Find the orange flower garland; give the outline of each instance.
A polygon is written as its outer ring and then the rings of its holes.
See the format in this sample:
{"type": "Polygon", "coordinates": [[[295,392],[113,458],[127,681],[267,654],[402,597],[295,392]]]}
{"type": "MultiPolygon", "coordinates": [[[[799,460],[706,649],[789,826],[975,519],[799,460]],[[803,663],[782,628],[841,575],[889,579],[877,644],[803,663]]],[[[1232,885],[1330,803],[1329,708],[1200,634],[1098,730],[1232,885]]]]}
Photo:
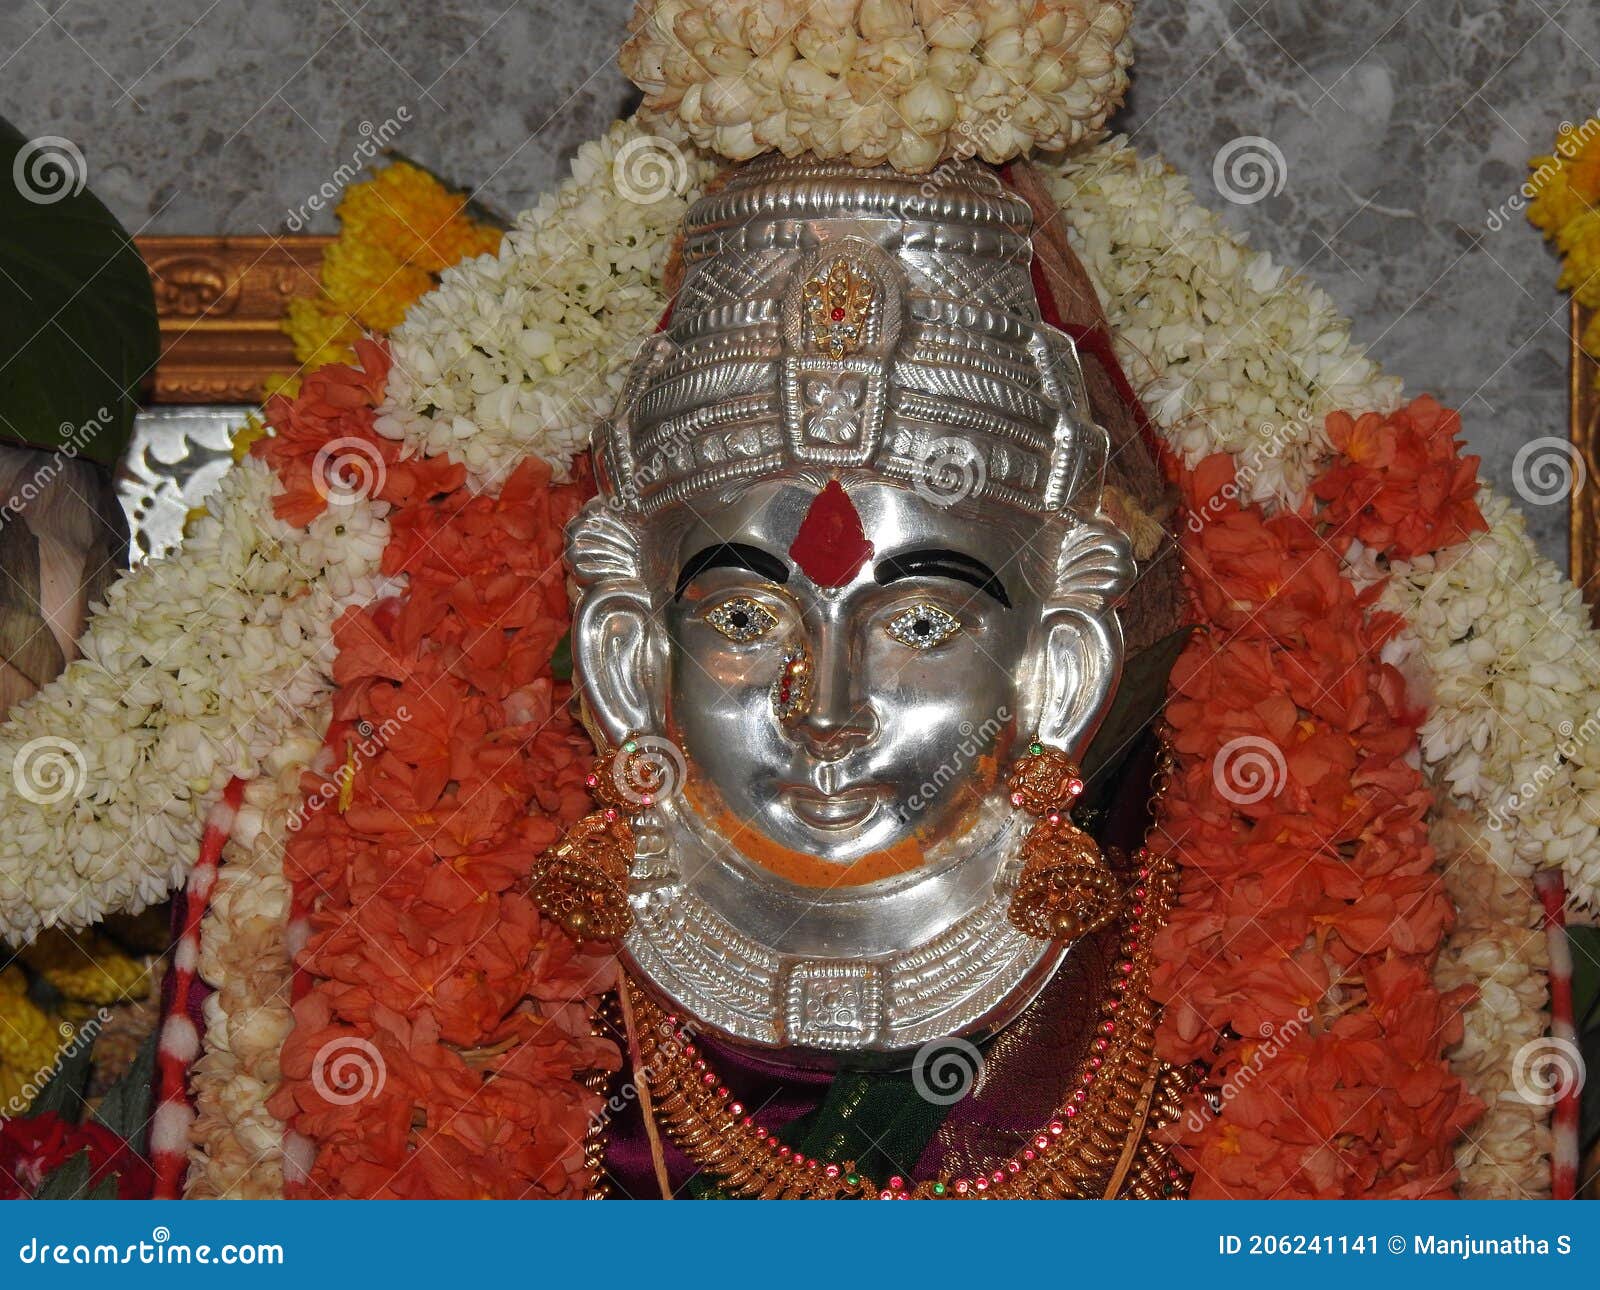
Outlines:
{"type": "Polygon", "coordinates": [[[1463,991],[1439,994],[1430,971],[1454,912],[1427,837],[1432,797],[1418,768],[1419,711],[1382,651],[1401,621],[1372,607],[1379,587],[1358,591],[1341,567],[1342,548],[1355,536],[1382,554],[1413,555],[1452,545],[1485,526],[1472,500],[1476,461],[1457,457],[1456,416],[1421,398],[1390,416],[1329,417],[1328,432],[1340,454],[1311,489],[1327,505],[1272,517],[1233,501],[1234,459],[1222,454],[1175,474],[1195,520],[1183,545],[1197,628],[1174,671],[1166,717],[1177,764],[1151,846],[1173,856],[1183,869],[1179,906],[1160,938],[1153,993],[1167,1004],[1158,1046],[1169,1061],[1203,1061],[1209,1073],[1173,1132],[1199,1197],[1438,1197],[1452,1194],[1454,1142],[1481,1110],[1450,1072],[1442,1053],[1460,1038],[1463,991]]]}
{"type": "Polygon", "coordinates": [[[435,459],[399,460],[399,445],[372,432],[373,409],[389,363],[385,349],[360,342],[361,369],[325,369],[308,377],[304,394],[268,409],[277,434],[254,445],[285,481],[278,509],[304,523],[327,506],[326,444],[373,467],[371,497],[393,504],[383,572],[406,577],[405,591],[345,615],[336,626],[335,696],[325,773],[307,773],[304,821],[289,837],[284,865],[310,937],[299,957],[295,1025],[282,1053],[283,1084],[269,1105],[307,1147],[291,1195],[412,1198],[573,1196],[587,1184],[583,1156],[584,1130],[599,1101],[578,1082],[583,1071],[617,1067],[615,1046],[590,1036],[590,1013],[612,978],[612,959],[582,954],[522,893],[530,862],[590,806],[583,782],[592,753],[568,711],[570,686],[551,675],[551,656],[568,623],[560,533],[587,493],[587,481],[552,488],[548,468],[530,458],[493,498],[463,491],[461,468],[435,459]]]}

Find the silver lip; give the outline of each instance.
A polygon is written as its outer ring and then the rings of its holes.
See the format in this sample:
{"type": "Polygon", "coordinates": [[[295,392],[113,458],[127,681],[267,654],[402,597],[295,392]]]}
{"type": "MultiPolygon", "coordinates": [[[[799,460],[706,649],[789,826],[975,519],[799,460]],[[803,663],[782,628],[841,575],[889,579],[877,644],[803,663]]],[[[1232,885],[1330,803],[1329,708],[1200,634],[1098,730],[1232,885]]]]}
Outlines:
{"type": "Polygon", "coordinates": [[[858,826],[866,821],[884,800],[886,790],[880,786],[866,785],[825,794],[807,786],[786,786],[780,790],[781,798],[799,818],[811,827],[826,830],[841,830],[858,826]]]}

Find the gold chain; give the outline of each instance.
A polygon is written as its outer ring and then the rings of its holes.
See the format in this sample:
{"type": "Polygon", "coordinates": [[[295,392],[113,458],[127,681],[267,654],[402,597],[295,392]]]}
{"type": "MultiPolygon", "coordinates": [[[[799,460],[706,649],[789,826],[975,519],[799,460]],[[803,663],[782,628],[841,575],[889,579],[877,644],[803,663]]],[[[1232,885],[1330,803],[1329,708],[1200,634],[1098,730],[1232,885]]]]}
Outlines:
{"type": "Polygon", "coordinates": [[[942,1178],[910,1184],[897,1177],[880,1188],[848,1162],[824,1162],[798,1154],[761,1126],[730,1093],[674,1017],[625,977],[623,983],[637,1021],[639,1058],[662,1124],[679,1147],[732,1196],[799,1199],[1172,1197],[1187,1193],[1187,1182],[1165,1146],[1152,1140],[1153,1132],[1176,1119],[1187,1083],[1184,1073],[1155,1057],[1156,1008],[1148,995],[1153,943],[1176,898],[1177,874],[1171,862],[1141,853],[1138,880],[1124,906],[1112,983],[1100,1005],[1095,1033],[1068,1098],[1019,1154],[991,1172],[970,1178],[942,1178]]]}

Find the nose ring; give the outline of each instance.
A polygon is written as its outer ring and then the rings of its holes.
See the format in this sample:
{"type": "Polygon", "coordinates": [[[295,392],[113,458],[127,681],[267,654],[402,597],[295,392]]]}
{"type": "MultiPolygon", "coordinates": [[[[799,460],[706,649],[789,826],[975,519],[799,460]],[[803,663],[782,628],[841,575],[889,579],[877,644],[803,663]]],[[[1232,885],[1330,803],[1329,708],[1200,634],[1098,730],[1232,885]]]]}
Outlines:
{"type": "Polygon", "coordinates": [[[812,666],[807,648],[803,644],[785,654],[778,678],[771,688],[771,700],[774,712],[783,725],[792,726],[803,718],[809,710],[812,691],[812,666]]]}

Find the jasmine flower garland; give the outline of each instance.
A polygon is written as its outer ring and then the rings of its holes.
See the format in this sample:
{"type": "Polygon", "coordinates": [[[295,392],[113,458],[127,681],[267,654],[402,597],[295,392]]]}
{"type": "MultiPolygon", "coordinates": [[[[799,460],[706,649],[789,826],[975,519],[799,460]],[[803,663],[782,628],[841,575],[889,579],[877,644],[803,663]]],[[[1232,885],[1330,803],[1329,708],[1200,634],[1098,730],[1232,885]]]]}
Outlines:
{"type": "Polygon", "coordinates": [[[1105,304],[1119,360],[1175,451],[1190,468],[1211,453],[1226,451],[1238,458],[1238,482],[1243,500],[1296,505],[1330,446],[1321,423],[1329,412],[1390,411],[1401,403],[1401,382],[1383,374],[1350,339],[1350,325],[1322,290],[1286,271],[1226,228],[1216,214],[1198,205],[1187,181],[1157,157],[1139,155],[1120,136],[1060,164],[1040,166],[1067,223],[1073,244],[1105,304]]]}
{"type": "Polygon", "coordinates": [[[375,428],[418,454],[443,455],[466,466],[472,487],[493,491],[525,455],[533,454],[552,466],[557,481],[570,480],[570,458],[586,448],[592,427],[610,411],[639,342],[653,331],[666,305],[660,284],[670,244],[690,202],[721,164],[685,142],[681,131],[651,136],[636,121],[619,121],[600,139],[580,148],[568,181],[518,218],[495,255],[480,256],[443,271],[440,286],[417,303],[391,338],[394,366],[375,428]]]}
{"type": "Polygon", "coordinates": [[[0,844],[0,940],[21,946],[47,926],[86,927],[114,910],[139,910],[177,887],[193,860],[205,811],[231,775],[253,776],[263,756],[304,723],[304,712],[330,691],[331,627],[346,605],[369,599],[388,527],[374,507],[361,502],[299,530],[273,517],[274,477],[263,464],[246,459],[227,473],[194,532],[176,555],[141,566],[113,585],[80,644],[84,656],[14,712],[0,731],[0,813],[8,823],[0,844]]]}
{"type": "Polygon", "coordinates": [[[290,908],[290,887],[283,871],[284,846],[292,812],[302,810],[301,773],[320,753],[331,706],[324,699],[305,731],[294,732],[264,759],[261,776],[246,786],[203,924],[199,974],[214,990],[204,1004],[203,1053],[191,1071],[196,1113],[185,1195],[192,1198],[278,1198],[283,1192],[284,1126],[266,1104],[280,1084],[279,1055],[293,1024],[290,1003],[291,962],[286,932],[290,908]]]}
{"type": "Polygon", "coordinates": [[[1092,136],[1120,103],[1128,85],[1130,0],[798,0],[643,0],[636,8],[619,64],[646,93],[646,111],[682,123],[696,143],[739,161],[769,150],[848,157],[857,165],[891,164],[904,172],[924,172],[951,156],[974,156],[999,164],[1032,150],[1061,150],[1092,136]]]}

